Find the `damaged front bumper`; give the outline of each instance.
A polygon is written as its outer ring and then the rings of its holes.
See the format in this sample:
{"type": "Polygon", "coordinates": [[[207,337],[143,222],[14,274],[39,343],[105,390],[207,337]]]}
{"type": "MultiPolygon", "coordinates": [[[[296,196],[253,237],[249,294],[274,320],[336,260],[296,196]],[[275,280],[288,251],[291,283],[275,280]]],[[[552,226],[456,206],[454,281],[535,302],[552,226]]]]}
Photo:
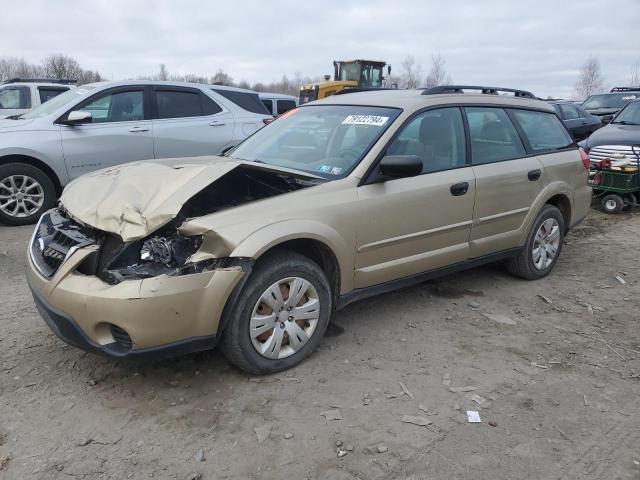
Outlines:
{"type": "Polygon", "coordinates": [[[117,357],[134,356],[167,356],[212,348],[216,343],[221,315],[229,298],[251,268],[252,260],[245,259],[237,265],[180,276],[162,275],[150,278],[126,280],[116,284],[110,284],[95,276],[81,273],[78,268],[87,257],[96,252],[97,245],[87,245],[72,249],[49,278],[34,263],[33,244],[27,256],[27,279],[37,307],[49,327],[63,340],[82,349],[117,357]]]}

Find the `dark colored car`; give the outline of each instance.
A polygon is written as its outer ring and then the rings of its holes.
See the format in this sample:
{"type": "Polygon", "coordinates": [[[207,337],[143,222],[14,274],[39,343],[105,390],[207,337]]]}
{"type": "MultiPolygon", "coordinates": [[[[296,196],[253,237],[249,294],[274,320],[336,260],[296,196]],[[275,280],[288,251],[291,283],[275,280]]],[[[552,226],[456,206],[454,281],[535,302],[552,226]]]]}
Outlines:
{"type": "Polygon", "coordinates": [[[640,87],[615,87],[608,93],[598,94],[589,96],[582,104],[581,107],[588,112],[601,118],[603,125],[609,123],[614,116],[628,103],[639,98],[640,98],[640,87]]]}
{"type": "Polygon", "coordinates": [[[555,101],[550,102],[576,141],[586,138],[602,126],[602,122],[600,118],[587,112],[581,107],[570,101],[555,101]]]}
{"type": "Polygon", "coordinates": [[[640,98],[627,104],[613,119],[609,124],[595,132],[587,139],[579,143],[588,152],[593,168],[596,163],[606,159],[622,162],[626,160],[635,161],[636,158],[632,151],[632,146],[640,143],[640,98]]]}

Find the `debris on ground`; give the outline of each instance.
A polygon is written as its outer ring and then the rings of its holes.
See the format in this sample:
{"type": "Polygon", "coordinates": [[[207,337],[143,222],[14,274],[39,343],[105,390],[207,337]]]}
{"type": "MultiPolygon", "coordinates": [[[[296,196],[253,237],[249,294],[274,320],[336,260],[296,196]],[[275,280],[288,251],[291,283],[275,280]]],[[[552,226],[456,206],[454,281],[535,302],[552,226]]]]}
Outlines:
{"type": "Polygon", "coordinates": [[[446,386],[450,386],[451,384],[451,378],[449,373],[446,373],[443,375],[442,384],[446,386]]]}
{"type": "Polygon", "coordinates": [[[201,474],[197,472],[193,472],[187,476],[187,480],[200,480],[202,479],[202,475],[201,474]]]}
{"type": "Polygon", "coordinates": [[[469,423],[481,423],[481,419],[478,411],[475,411],[467,410],[467,418],[469,423]]]}
{"type": "Polygon", "coordinates": [[[202,448],[200,448],[196,453],[194,458],[196,462],[204,462],[205,460],[205,456],[204,452],[202,448]]]}
{"type": "Polygon", "coordinates": [[[428,408],[428,407],[422,404],[419,404],[418,407],[419,410],[423,411],[426,415],[430,416],[433,415],[437,415],[437,412],[431,412],[428,408]]]}
{"type": "Polygon", "coordinates": [[[493,314],[485,312],[481,312],[481,315],[490,320],[494,321],[498,323],[509,325],[517,325],[517,322],[505,315],[501,314],[493,314]]]}
{"type": "Polygon", "coordinates": [[[403,415],[402,420],[402,422],[407,423],[408,423],[420,426],[426,426],[432,424],[431,419],[430,421],[427,417],[420,416],[403,415]]]}
{"type": "Polygon", "coordinates": [[[617,281],[621,284],[625,284],[627,283],[625,279],[619,275],[615,277],[617,281]]]}
{"type": "Polygon", "coordinates": [[[468,393],[465,397],[480,405],[483,405],[487,400],[483,397],[477,394],[473,393],[468,393]]]}
{"type": "Polygon", "coordinates": [[[401,390],[399,393],[395,394],[388,394],[387,397],[391,399],[399,397],[403,395],[406,395],[412,399],[415,399],[414,395],[407,389],[403,382],[399,382],[400,388],[401,386],[401,390]]]}
{"type": "Polygon", "coordinates": [[[270,433],[271,429],[271,424],[265,424],[265,425],[255,428],[254,430],[257,436],[258,442],[260,444],[265,441],[268,437],[270,433]]]}
{"type": "Polygon", "coordinates": [[[450,391],[454,393],[461,393],[474,391],[479,389],[475,386],[461,386],[459,387],[453,387],[449,388],[450,391]]]}
{"type": "Polygon", "coordinates": [[[284,439],[288,440],[293,438],[293,433],[288,432],[284,434],[284,439]]]}
{"type": "Polygon", "coordinates": [[[542,299],[545,303],[550,304],[552,304],[553,303],[551,298],[544,295],[538,294],[537,296],[542,299]]]}
{"type": "Polygon", "coordinates": [[[5,470],[9,461],[10,461],[10,457],[8,456],[1,456],[0,459],[0,470],[5,470]]]}
{"type": "Polygon", "coordinates": [[[467,303],[467,306],[473,309],[477,309],[480,308],[481,305],[477,302],[473,301],[467,303]]]}
{"type": "Polygon", "coordinates": [[[380,453],[384,453],[388,451],[387,445],[381,444],[377,446],[377,452],[380,453]]]}
{"type": "Polygon", "coordinates": [[[339,459],[347,455],[347,453],[346,449],[341,448],[337,448],[336,452],[339,459]]]}
{"type": "Polygon", "coordinates": [[[490,421],[489,420],[488,425],[492,427],[497,427],[497,423],[494,421],[490,421]]]}
{"type": "Polygon", "coordinates": [[[336,420],[342,420],[341,410],[337,409],[333,409],[323,412],[322,412],[318,415],[323,416],[324,416],[327,421],[336,420]]]}

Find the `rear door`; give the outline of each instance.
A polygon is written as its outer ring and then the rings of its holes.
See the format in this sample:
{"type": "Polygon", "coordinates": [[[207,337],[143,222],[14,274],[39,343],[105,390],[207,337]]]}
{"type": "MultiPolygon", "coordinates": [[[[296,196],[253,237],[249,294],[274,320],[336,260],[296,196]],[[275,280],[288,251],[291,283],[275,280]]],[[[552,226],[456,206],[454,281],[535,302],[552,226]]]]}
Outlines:
{"type": "Polygon", "coordinates": [[[575,139],[579,140],[585,137],[591,128],[587,119],[582,117],[580,110],[575,105],[569,104],[561,104],[560,107],[562,111],[562,117],[568,129],[575,139]]]}
{"type": "Polygon", "coordinates": [[[428,110],[417,115],[404,126],[386,150],[385,155],[416,155],[423,161],[423,174],[414,177],[379,181],[358,187],[358,194],[361,212],[358,219],[355,282],[357,288],[378,284],[460,262],[469,257],[469,240],[475,193],[475,181],[472,167],[467,164],[463,121],[460,108],[453,107],[428,110]]]}
{"type": "Polygon", "coordinates": [[[507,112],[503,108],[493,107],[465,107],[465,113],[468,125],[471,150],[471,160],[476,180],[476,194],[470,242],[471,257],[478,257],[516,247],[519,240],[519,232],[534,201],[542,189],[544,172],[542,164],[537,157],[528,154],[520,135],[507,112]]]}
{"type": "Polygon", "coordinates": [[[70,125],[60,124],[62,146],[69,175],[72,179],[90,171],[132,161],[153,159],[153,142],[152,125],[148,112],[148,103],[145,97],[145,88],[141,86],[119,87],[99,92],[71,109],[86,111],[92,113],[92,119],[86,123],[70,125]]]}
{"type": "Polygon", "coordinates": [[[234,119],[231,113],[197,88],[177,87],[162,87],[152,87],[153,128],[154,134],[153,138],[155,158],[166,158],[191,156],[214,155],[218,154],[227,147],[232,145],[234,130],[234,119]]]}

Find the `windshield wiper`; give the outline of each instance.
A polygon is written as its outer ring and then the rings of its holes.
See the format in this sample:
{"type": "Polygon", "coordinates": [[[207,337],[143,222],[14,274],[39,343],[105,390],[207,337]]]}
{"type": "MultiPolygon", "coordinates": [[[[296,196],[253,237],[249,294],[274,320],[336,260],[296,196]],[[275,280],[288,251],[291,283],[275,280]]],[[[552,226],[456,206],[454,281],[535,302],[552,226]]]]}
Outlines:
{"type": "Polygon", "coordinates": [[[639,123],[623,120],[620,121],[610,122],[614,124],[629,125],[636,125],[634,126],[640,125],[639,123]]]}

